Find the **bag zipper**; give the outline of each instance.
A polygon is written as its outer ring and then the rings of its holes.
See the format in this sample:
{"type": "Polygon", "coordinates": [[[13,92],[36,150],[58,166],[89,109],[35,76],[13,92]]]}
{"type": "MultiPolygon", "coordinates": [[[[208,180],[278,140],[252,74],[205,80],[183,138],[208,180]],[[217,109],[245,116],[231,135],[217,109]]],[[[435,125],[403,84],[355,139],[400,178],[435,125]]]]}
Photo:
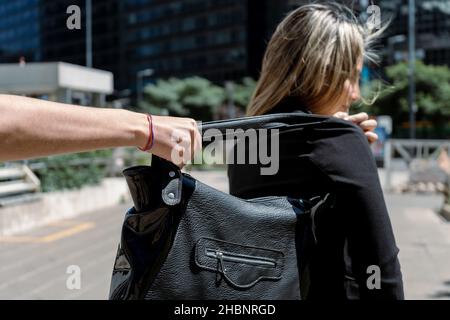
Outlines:
{"type": "Polygon", "coordinates": [[[257,266],[261,266],[275,268],[276,264],[275,260],[268,258],[256,256],[247,255],[239,254],[223,251],[219,249],[214,249],[206,248],[206,256],[220,260],[248,264],[257,266]]]}

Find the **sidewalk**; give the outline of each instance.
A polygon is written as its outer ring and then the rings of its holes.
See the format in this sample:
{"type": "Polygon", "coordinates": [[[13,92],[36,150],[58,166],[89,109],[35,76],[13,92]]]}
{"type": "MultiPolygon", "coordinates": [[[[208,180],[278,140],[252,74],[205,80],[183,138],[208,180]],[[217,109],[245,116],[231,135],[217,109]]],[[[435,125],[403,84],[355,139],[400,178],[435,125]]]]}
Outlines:
{"type": "MultiPolygon", "coordinates": [[[[32,231],[12,239],[0,239],[0,299],[107,299],[112,268],[119,238],[121,225],[125,211],[131,204],[127,204],[102,210],[98,210],[69,220],[65,220],[32,231]],[[66,268],[71,265],[78,265],[81,269],[82,286],[80,290],[68,290],[66,286],[67,277],[66,268]]],[[[386,199],[400,252],[399,256],[403,274],[406,299],[450,299],[450,223],[445,221],[433,211],[441,206],[442,197],[433,195],[397,195],[387,194],[386,199]]],[[[194,177],[219,189],[227,191],[226,172],[212,172],[204,171],[191,173],[194,177]]]]}
{"type": "Polygon", "coordinates": [[[386,199],[395,233],[397,244],[400,250],[399,256],[402,270],[405,290],[406,299],[450,299],[450,222],[445,221],[441,216],[436,213],[443,201],[443,196],[423,195],[387,195],[386,199]]]}

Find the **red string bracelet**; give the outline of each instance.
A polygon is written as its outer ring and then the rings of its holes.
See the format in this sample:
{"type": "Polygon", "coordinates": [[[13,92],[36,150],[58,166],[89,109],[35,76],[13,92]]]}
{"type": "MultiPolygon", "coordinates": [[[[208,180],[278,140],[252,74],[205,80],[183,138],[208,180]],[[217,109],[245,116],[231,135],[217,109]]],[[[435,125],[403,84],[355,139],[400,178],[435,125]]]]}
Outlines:
{"type": "Polygon", "coordinates": [[[142,151],[148,151],[153,147],[154,141],[154,136],[153,127],[152,116],[149,114],[147,114],[147,119],[149,123],[149,138],[147,143],[144,148],[139,148],[141,147],[137,148],[142,151]]]}

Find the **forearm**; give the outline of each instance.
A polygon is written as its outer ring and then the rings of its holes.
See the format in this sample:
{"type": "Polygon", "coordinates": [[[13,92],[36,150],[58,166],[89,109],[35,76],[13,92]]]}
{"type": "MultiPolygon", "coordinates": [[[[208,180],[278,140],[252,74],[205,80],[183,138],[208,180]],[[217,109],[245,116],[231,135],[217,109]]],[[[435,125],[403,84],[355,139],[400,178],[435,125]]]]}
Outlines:
{"type": "Polygon", "coordinates": [[[144,146],[148,137],[148,123],[146,115],[124,110],[84,107],[16,96],[0,95],[0,161],[4,161],[38,157],[66,153],[79,152],[123,146],[144,146]]]}

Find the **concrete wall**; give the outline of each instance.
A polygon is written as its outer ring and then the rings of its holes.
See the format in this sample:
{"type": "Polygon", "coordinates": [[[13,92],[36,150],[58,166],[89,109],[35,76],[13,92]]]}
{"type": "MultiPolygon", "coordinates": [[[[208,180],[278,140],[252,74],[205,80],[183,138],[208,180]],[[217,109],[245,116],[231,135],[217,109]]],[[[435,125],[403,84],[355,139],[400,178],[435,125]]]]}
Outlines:
{"type": "Polygon", "coordinates": [[[98,186],[88,186],[78,190],[54,192],[43,195],[42,199],[34,202],[0,208],[0,236],[8,236],[22,232],[62,219],[71,218],[86,213],[116,205],[122,201],[131,201],[128,189],[124,178],[107,178],[98,186]]]}
{"type": "Polygon", "coordinates": [[[68,88],[81,91],[107,94],[111,94],[113,91],[113,76],[111,72],[102,70],[88,68],[81,66],[60,62],[58,64],[58,87],[68,88]]]}
{"type": "Polygon", "coordinates": [[[111,72],[62,62],[47,62],[45,63],[28,63],[23,66],[16,64],[0,64],[0,93],[21,94],[29,95],[32,94],[53,94],[59,89],[68,89],[105,95],[113,93],[113,75],[111,72]]]}
{"type": "Polygon", "coordinates": [[[44,94],[55,91],[58,87],[58,68],[56,63],[43,63],[35,64],[31,63],[25,67],[21,67],[17,64],[0,64],[0,93],[23,94],[44,94]]]}

